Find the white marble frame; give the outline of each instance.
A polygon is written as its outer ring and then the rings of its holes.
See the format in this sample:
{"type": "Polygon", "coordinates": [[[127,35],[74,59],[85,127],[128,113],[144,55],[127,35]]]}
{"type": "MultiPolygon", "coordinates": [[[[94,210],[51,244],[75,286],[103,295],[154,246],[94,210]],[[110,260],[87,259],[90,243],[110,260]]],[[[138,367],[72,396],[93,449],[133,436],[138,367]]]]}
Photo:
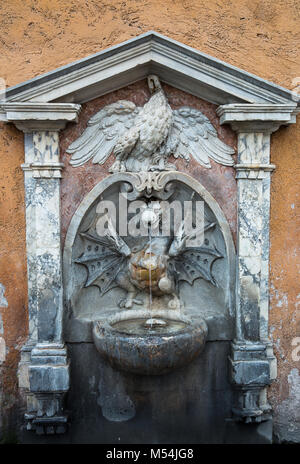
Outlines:
{"type": "Polygon", "coordinates": [[[59,146],[59,130],[64,128],[68,121],[77,121],[80,105],[70,104],[31,105],[28,113],[28,104],[8,109],[17,128],[24,131],[25,163],[21,165],[24,173],[26,217],[26,238],[27,260],[29,327],[29,334],[27,342],[23,347],[19,367],[19,385],[27,397],[27,410],[26,417],[28,430],[34,429],[38,434],[49,433],[62,433],[66,430],[67,418],[63,411],[63,398],[69,387],[69,364],[62,334],[63,298],[61,236],[60,193],[60,182],[63,165],[60,161],[59,146]]]}
{"type": "Polygon", "coordinates": [[[276,365],[268,335],[268,317],[270,178],[274,166],[270,162],[270,135],[281,126],[294,123],[300,97],[287,90],[214,59],[156,33],[151,32],[89,58],[7,90],[7,100],[0,102],[0,120],[11,123],[25,133],[25,162],[23,166],[25,181],[26,213],[26,232],[28,275],[29,339],[23,350],[19,369],[20,387],[27,392],[27,414],[28,428],[33,428],[39,433],[65,431],[66,418],[63,412],[62,399],[69,386],[69,371],[67,355],[62,336],[62,266],[60,236],[60,179],[63,168],[59,158],[58,132],[69,122],[77,122],[80,105],[72,102],[81,103],[145,77],[150,72],[156,72],[163,81],[220,105],[217,111],[221,124],[230,124],[238,134],[238,161],[235,167],[238,186],[238,220],[236,282],[236,334],[230,359],[232,380],[237,392],[234,413],[237,418],[246,422],[257,422],[271,418],[266,396],[266,387],[276,376],[276,365]]]}
{"type": "MultiPolygon", "coordinates": [[[[248,422],[266,420],[271,417],[266,395],[266,388],[276,376],[276,365],[268,335],[268,314],[269,296],[268,292],[270,191],[270,175],[275,166],[270,163],[270,135],[281,125],[295,122],[295,109],[294,105],[230,104],[221,106],[217,110],[221,124],[230,124],[238,134],[238,161],[235,167],[238,186],[238,219],[236,281],[236,337],[232,344],[231,365],[232,380],[237,392],[235,414],[238,419],[248,422]]],[[[53,104],[53,111],[50,104],[31,104],[31,112],[24,112],[23,104],[14,104],[14,112],[8,113],[10,104],[6,103],[7,117],[25,132],[25,162],[22,167],[25,173],[27,255],[28,265],[29,313],[29,340],[24,348],[20,367],[25,373],[21,378],[21,386],[31,392],[39,392],[33,398],[30,394],[28,421],[29,427],[41,427],[36,415],[36,401],[50,394],[67,392],[69,386],[68,361],[62,337],[62,265],[60,243],[60,178],[63,167],[59,160],[58,130],[64,127],[66,121],[76,121],[80,106],[73,104],[53,104]],[[49,378],[56,378],[55,382],[45,382],[45,369],[49,378]]],[[[56,412],[53,419],[54,426],[58,417],[56,412]]]]}

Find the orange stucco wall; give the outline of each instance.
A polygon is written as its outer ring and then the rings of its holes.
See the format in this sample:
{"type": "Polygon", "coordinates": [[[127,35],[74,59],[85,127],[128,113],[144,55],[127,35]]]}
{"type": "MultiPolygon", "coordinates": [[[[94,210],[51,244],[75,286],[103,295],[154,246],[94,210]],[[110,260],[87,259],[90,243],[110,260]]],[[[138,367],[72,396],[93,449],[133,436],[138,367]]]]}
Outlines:
{"type": "MultiPolygon", "coordinates": [[[[154,30],[236,66],[290,89],[300,80],[299,48],[300,36],[300,4],[298,0],[144,0],[88,0],[84,2],[76,0],[1,0],[0,5],[0,76],[11,86],[150,30],[154,30]]],[[[270,396],[275,412],[278,433],[287,416],[300,424],[299,383],[299,362],[292,359],[292,339],[300,335],[299,308],[297,320],[297,305],[300,301],[299,270],[299,216],[297,221],[297,212],[299,208],[300,148],[300,118],[297,125],[280,129],[272,138],[272,162],[278,166],[272,178],[271,217],[271,295],[270,320],[271,334],[278,359],[278,377],[271,387],[270,396]]],[[[0,282],[4,288],[4,293],[0,299],[0,364],[0,409],[0,425],[6,426],[10,415],[18,401],[16,372],[20,347],[25,340],[27,327],[27,313],[23,174],[20,167],[23,159],[23,135],[14,128],[0,123],[0,282]]]]}

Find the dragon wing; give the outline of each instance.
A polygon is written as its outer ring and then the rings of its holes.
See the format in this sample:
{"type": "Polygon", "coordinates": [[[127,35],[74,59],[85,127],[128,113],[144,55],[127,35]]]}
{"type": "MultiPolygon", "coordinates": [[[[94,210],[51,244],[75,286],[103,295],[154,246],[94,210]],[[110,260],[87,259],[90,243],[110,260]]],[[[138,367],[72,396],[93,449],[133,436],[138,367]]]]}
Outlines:
{"type": "Polygon", "coordinates": [[[218,137],[217,132],[207,117],[202,114],[199,110],[185,106],[173,111],[173,124],[165,144],[165,150],[168,155],[173,154],[175,158],[180,157],[189,160],[191,154],[198,163],[207,168],[211,168],[210,158],[216,162],[228,166],[232,166],[234,162],[231,155],[235,152],[233,148],[222,142],[218,137]]]}
{"type": "Polygon", "coordinates": [[[131,252],[127,244],[117,234],[110,222],[109,221],[108,235],[101,237],[95,235],[89,231],[80,233],[80,235],[84,243],[84,251],[74,262],[85,266],[87,270],[87,278],[83,287],[88,287],[92,285],[96,286],[100,289],[101,296],[114,287],[118,286],[115,280],[117,276],[127,265],[127,260],[131,253],[131,252]]]}
{"type": "Polygon", "coordinates": [[[118,139],[127,129],[131,128],[134,123],[135,118],[139,110],[133,102],[122,100],[106,106],[89,119],[87,127],[81,136],[71,144],[65,152],[72,154],[70,164],[75,167],[82,165],[93,157],[93,164],[103,164],[107,159],[111,153],[118,139]]]}
{"type": "Polygon", "coordinates": [[[203,246],[204,247],[194,247],[190,249],[186,248],[178,256],[174,257],[169,260],[169,266],[168,270],[174,279],[177,290],[180,281],[185,281],[192,285],[196,279],[201,278],[209,282],[215,286],[219,286],[218,285],[212,274],[212,267],[215,260],[224,257],[217,249],[203,246]]]}
{"type": "MultiPolygon", "coordinates": [[[[192,285],[196,279],[201,278],[209,282],[215,286],[219,286],[212,274],[212,267],[214,262],[218,259],[223,258],[223,256],[214,245],[214,247],[209,246],[208,238],[204,240],[204,245],[199,247],[186,247],[185,244],[188,237],[184,235],[183,225],[181,225],[179,229],[179,235],[174,237],[174,239],[169,248],[169,254],[168,271],[174,280],[177,291],[179,286],[179,281],[185,281],[192,285]]],[[[210,223],[205,227],[205,231],[215,227],[216,223],[210,223]]]]}

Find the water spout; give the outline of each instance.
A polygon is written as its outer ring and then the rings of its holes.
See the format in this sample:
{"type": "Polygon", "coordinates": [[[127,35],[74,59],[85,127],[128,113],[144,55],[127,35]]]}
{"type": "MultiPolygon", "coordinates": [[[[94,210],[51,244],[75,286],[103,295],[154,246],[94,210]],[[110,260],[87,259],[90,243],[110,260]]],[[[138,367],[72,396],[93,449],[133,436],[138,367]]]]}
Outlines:
{"type": "MultiPolygon", "coordinates": [[[[149,278],[149,310],[151,314],[152,312],[152,225],[150,221],[149,226],[149,249],[150,259],[149,278]]],[[[152,322],[151,322],[150,327],[152,330],[152,322]]],[[[151,321],[153,321],[153,319],[152,318],[148,320],[151,321]]]]}

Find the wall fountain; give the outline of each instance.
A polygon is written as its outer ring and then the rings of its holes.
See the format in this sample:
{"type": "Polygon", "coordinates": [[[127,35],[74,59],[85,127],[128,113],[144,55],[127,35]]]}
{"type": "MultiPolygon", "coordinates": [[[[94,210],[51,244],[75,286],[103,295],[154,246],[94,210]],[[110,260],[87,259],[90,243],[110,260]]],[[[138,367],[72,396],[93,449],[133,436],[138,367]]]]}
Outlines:
{"type": "MultiPolygon", "coordinates": [[[[98,350],[113,366],[140,374],[161,374],[186,364],[194,359],[203,349],[207,335],[207,323],[213,326],[210,331],[216,335],[217,319],[224,329],[223,319],[227,319],[228,331],[232,321],[232,311],[230,307],[230,262],[233,258],[233,248],[228,225],[216,203],[206,191],[189,176],[172,171],[153,172],[113,174],[109,179],[109,186],[102,190],[102,184],[97,185],[84,201],[70,226],[66,241],[66,252],[65,268],[69,309],[72,313],[72,318],[67,318],[66,326],[71,333],[75,317],[77,326],[92,323],[94,341],[98,350]],[[186,223],[199,224],[188,235],[184,229],[184,206],[186,210],[186,223]],[[126,237],[121,237],[112,222],[118,223],[117,228],[126,229],[126,237]],[[107,211],[110,207],[113,212],[114,222],[107,211]]],[[[80,330],[88,333],[86,328],[80,330]]]]}
{"type": "MultiPolygon", "coordinates": [[[[85,165],[90,159],[96,164],[104,164],[113,149],[117,159],[110,168],[112,174],[101,181],[85,196],[71,220],[66,237],[64,252],[64,273],[66,308],[64,315],[64,337],[71,344],[93,344],[97,353],[95,363],[107,372],[128,390],[128,375],[137,382],[147,383],[156,391],[153,381],[171,384],[170,374],[177,376],[195,369],[198,358],[207,363],[206,343],[213,347],[216,340],[231,339],[234,329],[234,269],[235,253],[230,227],[218,203],[202,185],[187,173],[178,172],[168,157],[181,158],[188,166],[191,152],[197,162],[206,167],[211,166],[209,157],[219,164],[232,165],[233,149],[219,139],[216,131],[206,116],[198,110],[187,106],[172,111],[157,76],[150,75],[147,81],[152,95],[145,105],[137,108],[132,102],[121,100],[103,108],[88,121],[87,129],[67,147],[71,165],[77,167],[85,165]]],[[[212,357],[215,348],[209,348],[212,357]]],[[[200,378],[197,383],[205,381],[200,378]]]]}
{"type": "Polygon", "coordinates": [[[268,291],[270,176],[275,166],[270,163],[270,135],[281,126],[294,123],[298,112],[296,96],[289,91],[153,32],[149,33],[7,90],[6,99],[0,106],[0,119],[12,123],[25,133],[25,162],[22,166],[25,176],[29,327],[28,339],[23,347],[19,367],[20,389],[26,399],[26,441],[43,440],[43,434],[62,441],[106,443],[169,443],[213,443],[270,442],[272,438],[272,414],[267,399],[267,387],[276,376],[276,365],[268,330],[268,291]]]}

